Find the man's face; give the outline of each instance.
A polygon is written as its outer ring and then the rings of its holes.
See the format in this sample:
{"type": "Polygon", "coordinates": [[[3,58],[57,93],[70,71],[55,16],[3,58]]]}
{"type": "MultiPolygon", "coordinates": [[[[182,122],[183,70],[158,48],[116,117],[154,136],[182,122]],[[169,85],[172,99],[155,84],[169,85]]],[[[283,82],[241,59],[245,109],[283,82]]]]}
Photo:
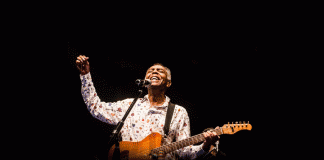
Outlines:
{"type": "Polygon", "coordinates": [[[169,87],[171,84],[167,78],[167,73],[166,69],[162,66],[160,65],[154,65],[147,70],[146,74],[145,79],[150,79],[152,83],[151,82],[151,86],[164,86],[169,87]]]}

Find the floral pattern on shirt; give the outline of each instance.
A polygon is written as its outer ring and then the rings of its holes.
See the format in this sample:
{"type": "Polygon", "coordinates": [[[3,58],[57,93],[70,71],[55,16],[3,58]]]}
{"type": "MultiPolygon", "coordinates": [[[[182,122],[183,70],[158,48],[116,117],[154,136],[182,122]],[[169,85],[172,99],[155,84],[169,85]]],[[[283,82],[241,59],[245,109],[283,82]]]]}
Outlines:
{"type": "MultiPolygon", "coordinates": [[[[123,141],[137,142],[142,140],[153,132],[157,132],[164,136],[164,131],[163,129],[165,121],[167,108],[170,101],[169,97],[166,96],[166,102],[161,106],[151,106],[147,95],[135,102],[134,107],[126,119],[123,128],[121,129],[121,133],[123,141]]],[[[109,124],[116,125],[120,121],[134,99],[130,98],[115,102],[102,102],[98,96],[94,87],[90,73],[84,75],[80,75],[82,86],[81,91],[83,99],[88,109],[93,117],[109,124]]],[[[175,104],[175,109],[172,118],[168,135],[165,139],[165,143],[171,143],[173,139],[179,141],[190,137],[190,124],[188,114],[185,108],[175,104]]],[[[168,155],[167,158],[172,158],[177,154],[181,158],[188,158],[193,159],[202,154],[204,154],[204,150],[202,150],[202,143],[201,145],[195,146],[191,145],[178,150],[173,153],[168,155]]]]}

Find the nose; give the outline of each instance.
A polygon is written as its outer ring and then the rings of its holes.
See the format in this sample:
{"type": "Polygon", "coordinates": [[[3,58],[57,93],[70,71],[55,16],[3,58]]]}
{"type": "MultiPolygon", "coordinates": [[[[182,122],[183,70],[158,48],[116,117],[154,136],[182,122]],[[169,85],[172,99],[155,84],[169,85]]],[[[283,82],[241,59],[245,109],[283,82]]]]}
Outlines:
{"type": "Polygon", "coordinates": [[[153,73],[157,73],[158,74],[159,73],[157,69],[154,69],[152,73],[153,75],[153,73]]]}

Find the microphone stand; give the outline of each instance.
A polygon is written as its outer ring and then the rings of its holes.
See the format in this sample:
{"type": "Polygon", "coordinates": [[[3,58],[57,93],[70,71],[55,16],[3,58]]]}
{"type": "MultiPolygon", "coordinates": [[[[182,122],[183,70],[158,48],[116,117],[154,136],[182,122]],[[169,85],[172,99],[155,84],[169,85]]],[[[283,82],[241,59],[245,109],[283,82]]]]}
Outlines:
{"type": "Polygon", "coordinates": [[[216,154],[219,153],[224,156],[225,156],[227,155],[223,152],[219,150],[218,145],[220,143],[216,142],[215,144],[215,148],[214,146],[206,155],[205,154],[203,158],[206,158],[212,151],[216,150],[216,154]]]}
{"type": "MultiPolygon", "coordinates": [[[[108,146],[114,143],[115,143],[116,149],[115,147],[114,156],[115,157],[115,154],[120,155],[119,146],[119,142],[121,138],[120,136],[120,132],[124,124],[124,122],[127,117],[134,106],[139,97],[141,96],[143,92],[142,89],[139,89],[139,93],[138,95],[133,101],[123,117],[122,120],[117,123],[117,125],[113,131],[110,139],[108,143],[109,144],[108,146]],[[119,150],[119,154],[118,152],[119,150]]],[[[121,157],[117,156],[119,157],[116,157],[117,158],[119,159],[121,157]]],[[[144,88],[144,85],[143,86],[144,88]]]]}

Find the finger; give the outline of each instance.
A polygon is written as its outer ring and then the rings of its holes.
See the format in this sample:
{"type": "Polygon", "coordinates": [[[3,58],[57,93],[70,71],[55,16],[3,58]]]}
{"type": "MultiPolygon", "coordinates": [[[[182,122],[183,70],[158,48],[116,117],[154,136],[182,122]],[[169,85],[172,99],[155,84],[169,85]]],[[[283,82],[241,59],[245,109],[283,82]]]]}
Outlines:
{"type": "Polygon", "coordinates": [[[206,134],[208,133],[204,132],[203,135],[205,139],[207,136],[206,134]]]}
{"type": "Polygon", "coordinates": [[[208,132],[204,132],[205,139],[206,138],[208,137],[208,132]]]}
{"type": "Polygon", "coordinates": [[[206,132],[203,133],[205,140],[206,138],[206,140],[210,138],[208,133],[206,132]]]}
{"type": "Polygon", "coordinates": [[[86,56],[83,55],[82,58],[83,62],[84,60],[85,62],[86,56]]]}
{"type": "Polygon", "coordinates": [[[80,66],[81,62],[80,60],[76,60],[76,65],[79,66],[80,66]]]}
{"type": "Polygon", "coordinates": [[[86,58],[83,54],[82,59],[85,63],[86,59],[86,58]]]}
{"type": "Polygon", "coordinates": [[[80,57],[77,57],[77,61],[78,59],[82,64],[83,62],[83,61],[82,57],[78,56],[80,57]]]}
{"type": "Polygon", "coordinates": [[[87,65],[88,63],[88,61],[89,57],[84,57],[84,61],[87,65]]]}
{"type": "Polygon", "coordinates": [[[81,70],[80,65],[76,65],[77,68],[80,72],[81,70]]]}
{"type": "Polygon", "coordinates": [[[213,133],[214,135],[213,134],[213,138],[215,141],[220,138],[219,137],[217,134],[218,133],[213,133]]]}

